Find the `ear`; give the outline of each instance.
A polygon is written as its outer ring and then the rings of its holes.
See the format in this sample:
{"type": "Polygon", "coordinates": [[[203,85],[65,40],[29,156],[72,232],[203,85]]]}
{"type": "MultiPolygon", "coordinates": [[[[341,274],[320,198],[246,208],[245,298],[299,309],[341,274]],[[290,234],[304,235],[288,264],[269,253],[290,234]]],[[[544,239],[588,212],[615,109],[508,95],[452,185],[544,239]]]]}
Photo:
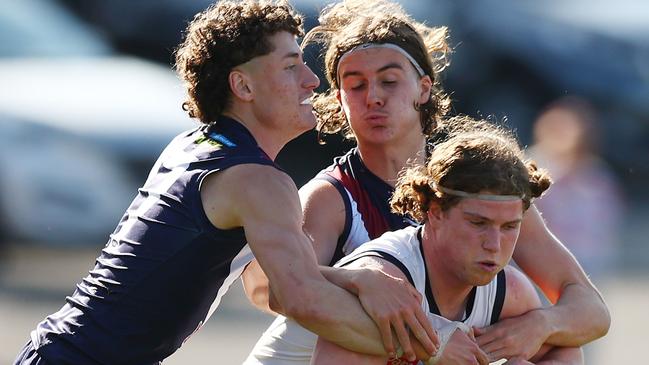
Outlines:
{"type": "Polygon", "coordinates": [[[339,103],[342,104],[341,101],[341,96],[340,89],[337,89],[336,92],[336,98],[339,103]]]}
{"type": "Polygon", "coordinates": [[[431,95],[432,86],[432,82],[431,78],[427,75],[424,76],[419,79],[420,92],[419,97],[418,104],[425,104],[430,99],[431,95]]]}
{"type": "Polygon", "coordinates": [[[229,85],[232,93],[235,97],[247,102],[253,101],[253,92],[252,81],[250,77],[244,72],[240,70],[235,69],[230,72],[228,79],[229,85]]]}
{"type": "Polygon", "coordinates": [[[433,228],[438,228],[443,224],[442,220],[443,216],[443,212],[439,204],[435,201],[431,201],[430,205],[427,211],[427,223],[433,228]]]}

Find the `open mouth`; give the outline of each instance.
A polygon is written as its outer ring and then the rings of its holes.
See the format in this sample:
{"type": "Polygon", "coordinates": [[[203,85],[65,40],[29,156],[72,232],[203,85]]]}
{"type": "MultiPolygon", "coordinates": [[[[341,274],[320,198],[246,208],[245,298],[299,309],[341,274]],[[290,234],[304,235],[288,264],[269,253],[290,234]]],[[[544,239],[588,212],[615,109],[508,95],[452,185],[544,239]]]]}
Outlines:
{"type": "Polygon", "coordinates": [[[498,265],[496,263],[488,261],[484,261],[479,263],[479,265],[484,269],[488,271],[495,271],[498,267],[498,265]]]}

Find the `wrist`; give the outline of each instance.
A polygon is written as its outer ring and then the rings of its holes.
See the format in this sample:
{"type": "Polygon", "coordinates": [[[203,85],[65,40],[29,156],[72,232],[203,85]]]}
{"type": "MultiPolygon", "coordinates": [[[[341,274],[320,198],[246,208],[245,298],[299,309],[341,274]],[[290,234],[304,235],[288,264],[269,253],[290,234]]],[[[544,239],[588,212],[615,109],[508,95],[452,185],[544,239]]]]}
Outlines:
{"type": "Polygon", "coordinates": [[[345,269],[348,273],[348,278],[346,290],[357,296],[358,296],[363,280],[362,278],[363,274],[367,269],[359,268],[354,269],[345,269]]]}
{"type": "Polygon", "coordinates": [[[549,338],[558,332],[558,327],[555,321],[555,317],[553,314],[552,307],[541,307],[543,308],[538,308],[531,311],[528,314],[532,316],[534,323],[537,323],[542,330],[541,336],[544,340],[543,343],[547,342],[549,338]]]}

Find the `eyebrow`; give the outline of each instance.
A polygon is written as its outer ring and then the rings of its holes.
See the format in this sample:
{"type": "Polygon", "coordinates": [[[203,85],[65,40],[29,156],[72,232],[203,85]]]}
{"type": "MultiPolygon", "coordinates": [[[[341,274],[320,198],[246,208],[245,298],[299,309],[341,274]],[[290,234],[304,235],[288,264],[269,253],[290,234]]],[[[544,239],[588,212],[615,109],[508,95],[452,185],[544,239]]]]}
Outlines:
{"type": "MultiPolygon", "coordinates": [[[[389,63],[384,66],[383,66],[377,70],[378,73],[383,72],[389,69],[398,69],[402,70],[404,69],[401,64],[394,62],[390,63],[389,63]]],[[[347,71],[342,73],[341,79],[343,79],[349,76],[357,76],[361,75],[361,72],[357,71],[347,71]]]]}
{"type": "MultiPolygon", "coordinates": [[[[464,211],[463,214],[470,217],[477,218],[485,220],[489,222],[493,222],[493,220],[489,218],[484,216],[477,213],[473,213],[464,211]]],[[[503,224],[521,223],[522,221],[522,217],[517,219],[506,222],[503,224]]]]}
{"type": "Polygon", "coordinates": [[[283,58],[299,58],[301,55],[301,53],[297,52],[289,52],[282,57],[283,58]]]}

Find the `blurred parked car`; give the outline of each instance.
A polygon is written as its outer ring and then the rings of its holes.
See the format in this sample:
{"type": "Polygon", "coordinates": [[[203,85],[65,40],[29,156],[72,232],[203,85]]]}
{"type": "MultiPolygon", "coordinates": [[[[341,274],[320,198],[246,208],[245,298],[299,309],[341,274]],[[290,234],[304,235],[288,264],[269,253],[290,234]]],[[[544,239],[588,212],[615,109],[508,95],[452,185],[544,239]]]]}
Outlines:
{"type": "Polygon", "coordinates": [[[148,61],[117,55],[108,43],[56,2],[48,0],[22,0],[4,3],[0,10],[0,234],[4,240],[30,241],[63,244],[100,244],[105,241],[146,176],[157,155],[174,135],[193,126],[180,107],[183,97],[181,85],[170,69],[148,61]]]}

